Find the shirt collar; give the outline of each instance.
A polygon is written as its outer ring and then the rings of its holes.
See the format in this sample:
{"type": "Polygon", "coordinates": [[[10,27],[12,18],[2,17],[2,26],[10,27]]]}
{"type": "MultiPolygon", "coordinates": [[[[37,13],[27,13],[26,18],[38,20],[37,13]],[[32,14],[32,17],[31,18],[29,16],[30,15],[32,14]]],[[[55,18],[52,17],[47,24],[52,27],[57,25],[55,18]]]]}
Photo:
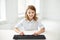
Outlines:
{"type": "Polygon", "coordinates": [[[34,22],[33,18],[31,21],[27,20],[25,21],[30,22],[34,22]]]}

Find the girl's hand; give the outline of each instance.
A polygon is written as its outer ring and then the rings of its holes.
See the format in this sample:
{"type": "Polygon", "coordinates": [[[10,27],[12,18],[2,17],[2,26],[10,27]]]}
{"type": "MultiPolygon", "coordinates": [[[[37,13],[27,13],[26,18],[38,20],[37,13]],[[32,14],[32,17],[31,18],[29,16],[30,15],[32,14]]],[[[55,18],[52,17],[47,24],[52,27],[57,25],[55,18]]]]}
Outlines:
{"type": "Polygon", "coordinates": [[[23,32],[19,32],[21,33],[19,34],[23,36],[25,34],[23,32]]]}
{"type": "Polygon", "coordinates": [[[38,35],[44,32],[45,32],[45,28],[41,28],[39,31],[34,33],[33,35],[37,36],[38,35]]]}
{"type": "Polygon", "coordinates": [[[36,32],[32,35],[36,36],[40,35],[36,32]]]}

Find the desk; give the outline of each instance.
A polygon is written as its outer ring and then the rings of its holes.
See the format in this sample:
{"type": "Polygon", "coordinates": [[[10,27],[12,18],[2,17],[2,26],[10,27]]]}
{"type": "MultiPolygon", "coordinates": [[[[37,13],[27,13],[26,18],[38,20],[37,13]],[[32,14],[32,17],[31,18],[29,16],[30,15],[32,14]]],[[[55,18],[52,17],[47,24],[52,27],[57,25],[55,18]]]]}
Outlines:
{"type": "Polygon", "coordinates": [[[47,38],[43,35],[39,35],[37,36],[31,35],[22,35],[24,36],[18,35],[14,35],[13,39],[16,40],[45,40],[47,38]]]}

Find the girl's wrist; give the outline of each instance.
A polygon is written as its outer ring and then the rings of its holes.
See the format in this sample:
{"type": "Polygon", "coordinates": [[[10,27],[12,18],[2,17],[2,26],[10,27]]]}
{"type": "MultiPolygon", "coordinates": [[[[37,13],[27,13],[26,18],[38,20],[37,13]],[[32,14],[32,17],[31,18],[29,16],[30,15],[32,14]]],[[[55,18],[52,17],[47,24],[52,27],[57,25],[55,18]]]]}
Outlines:
{"type": "Polygon", "coordinates": [[[22,31],[18,32],[21,33],[21,32],[22,31]]]}
{"type": "Polygon", "coordinates": [[[38,35],[42,33],[40,32],[39,30],[37,33],[38,35]]]}
{"type": "Polygon", "coordinates": [[[21,32],[22,31],[17,32],[20,34],[21,32]]]}

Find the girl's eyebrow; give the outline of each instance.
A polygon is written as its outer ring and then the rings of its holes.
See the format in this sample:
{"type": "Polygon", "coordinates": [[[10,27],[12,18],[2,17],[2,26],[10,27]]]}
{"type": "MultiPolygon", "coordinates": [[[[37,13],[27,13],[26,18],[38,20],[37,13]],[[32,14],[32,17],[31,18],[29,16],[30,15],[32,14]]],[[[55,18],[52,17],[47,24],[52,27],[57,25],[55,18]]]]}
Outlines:
{"type": "Polygon", "coordinates": [[[34,13],[33,11],[32,13],[34,13]]]}

